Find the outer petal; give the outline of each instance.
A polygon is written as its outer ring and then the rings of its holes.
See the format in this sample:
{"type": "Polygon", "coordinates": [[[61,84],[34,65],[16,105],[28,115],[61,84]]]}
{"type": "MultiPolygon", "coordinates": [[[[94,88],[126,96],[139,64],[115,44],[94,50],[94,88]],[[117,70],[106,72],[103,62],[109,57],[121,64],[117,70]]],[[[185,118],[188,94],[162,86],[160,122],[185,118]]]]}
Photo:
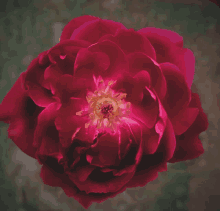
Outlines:
{"type": "Polygon", "coordinates": [[[68,197],[72,197],[75,199],[86,209],[94,202],[96,202],[100,203],[105,200],[114,196],[122,192],[127,188],[125,187],[122,188],[116,192],[112,193],[105,193],[107,194],[101,193],[90,193],[88,194],[83,191],[80,191],[66,175],[58,173],[49,168],[45,166],[43,166],[41,170],[41,174],[40,175],[44,183],[51,186],[57,187],[57,186],[62,188],[68,197]]]}
{"type": "Polygon", "coordinates": [[[83,48],[85,49],[81,49],[78,53],[75,61],[74,68],[77,69],[81,67],[87,68],[90,69],[91,72],[93,68],[95,71],[99,71],[102,72],[108,69],[110,62],[109,58],[107,54],[103,52],[91,52],[89,47],[88,49],[83,48]]]}
{"type": "Polygon", "coordinates": [[[138,31],[146,36],[151,38],[156,37],[154,38],[160,40],[160,42],[167,42],[172,43],[179,47],[183,47],[183,37],[179,35],[179,34],[175,32],[170,30],[157,28],[153,27],[146,27],[148,28],[143,28],[139,30],[138,31]]]}
{"type": "Polygon", "coordinates": [[[190,103],[190,107],[196,107],[199,109],[199,113],[196,119],[190,127],[181,135],[176,137],[177,139],[177,144],[175,152],[173,158],[168,161],[171,162],[171,163],[191,159],[197,158],[199,156],[204,153],[204,150],[201,142],[198,137],[201,132],[207,130],[208,126],[208,120],[206,115],[203,111],[199,98],[198,94],[196,94],[192,93],[192,99],[190,103]]]}
{"type": "Polygon", "coordinates": [[[186,78],[189,89],[192,85],[195,68],[195,58],[191,50],[184,48],[183,47],[183,37],[178,34],[174,32],[169,30],[156,28],[152,27],[148,27],[137,31],[144,34],[149,40],[153,46],[156,52],[157,56],[157,62],[160,63],[169,62],[175,64],[183,73],[185,78],[186,78]]]}
{"type": "Polygon", "coordinates": [[[37,105],[41,107],[45,107],[49,105],[51,103],[55,101],[52,97],[52,93],[46,88],[45,89],[44,74],[45,67],[40,65],[39,62],[39,57],[37,57],[37,58],[33,60],[27,69],[27,70],[23,76],[23,84],[24,88],[28,91],[28,94],[35,103],[37,105]]]}
{"type": "Polygon", "coordinates": [[[118,31],[115,36],[111,35],[108,35],[101,37],[102,38],[98,41],[105,40],[110,40],[114,42],[127,54],[137,52],[142,52],[144,53],[153,59],[156,60],[156,53],[153,47],[147,38],[143,35],[142,34],[135,31],[133,30],[135,29],[131,29],[127,30],[118,30],[118,31]]]}
{"type": "Polygon", "coordinates": [[[160,99],[163,99],[166,93],[167,86],[166,85],[166,81],[164,76],[162,72],[159,64],[148,56],[146,54],[137,52],[136,53],[132,53],[128,55],[129,67],[129,72],[133,75],[137,74],[139,72],[144,70],[147,71],[151,78],[151,84],[154,89],[158,95],[160,99]]]}
{"type": "Polygon", "coordinates": [[[82,16],[72,19],[64,28],[61,35],[60,40],[61,41],[67,40],[70,39],[71,36],[74,31],[75,30],[85,23],[86,22],[98,19],[98,17],[96,17],[88,15],[83,15],[85,16],[82,16]]]}
{"type": "Polygon", "coordinates": [[[143,99],[143,87],[144,85],[137,82],[141,82],[135,78],[134,78],[129,74],[125,72],[126,73],[122,74],[117,78],[116,83],[111,86],[111,87],[116,93],[118,92],[125,93],[127,94],[125,100],[129,102],[131,102],[131,104],[136,104],[140,103],[143,99]]]}
{"type": "Polygon", "coordinates": [[[70,39],[73,40],[80,39],[78,40],[83,40],[87,41],[91,43],[96,43],[100,38],[101,37],[107,34],[115,34],[118,29],[126,29],[126,27],[120,23],[109,20],[106,20],[99,19],[87,22],[86,22],[78,28],[73,32],[70,39]]]}
{"type": "Polygon", "coordinates": [[[163,161],[167,161],[171,159],[173,156],[174,152],[176,148],[176,139],[172,123],[171,122],[168,118],[167,121],[166,127],[164,133],[157,150],[156,153],[156,154],[160,155],[161,152],[163,155],[163,161]]]}
{"type": "Polygon", "coordinates": [[[164,134],[165,129],[167,124],[167,116],[166,112],[163,107],[161,103],[158,98],[159,112],[156,124],[155,125],[152,129],[145,129],[143,132],[143,150],[145,154],[154,154],[157,149],[164,134]]]}
{"type": "Polygon", "coordinates": [[[92,78],[94,74],[97,78],[100,74],[104,79],[115,80],[118,76],[126,71],[128,71],[128,61],[125,55],[119,47],[114,43],[110,41],[104,41],[91,45],[88,49],[89,51],[93,53],[101,53],[108,56],[108,59],[105,58],[107,62],[108,63],[110,63],[109,67],[105,70],[106,69],[92,69],[95,67],[91,66],[92,65],[86,67],[77,65],[80,63],[76,63],[76,66],[74,68],[74,76],[79,77],[86,78],[84,77],[89,78],[88,77],[92,79],[92,78]],[[110,62],[107,61],[109,59],[110,62]]]}
{"type": "Polygon", "coordinates": [[[42,139],[42,138],[53,135],[52,132],[52,130],[50,130],[50,127],[53,127],[54,130],[54,123],[55,117],[56,117],[58,112],[57,112],[61,105],[60,104],[56,102],[57,103],[52,103],[39,114],[37,120],[37,126],[34,132],[34,143],[33,143],[35,147],[39,147],[41,143],[42,139]]]}
{"type": "Polygon", "coordinates": [[[119,145],[119,135],[118,133],[114,134],[115,135],[107,133],[97,137],[97,143],[92,146],[91,145],[91,150],[87,152],[87,161],[93,165],[100,166],[100,167],[109,166],[113,166],[118,164],[116,163],[119,163],[118,151],[119,145]]]}
{"type": "Polygon", "coordinates": [[[68,104],[63,105],[60,109],[57,118],[55,119],[55,123],[56,127],[59,132],[60,141],[64,148],[65,147],[69,147],[75,139],[79,139],[87,144],[92,144],[95,137],[95,128],[91,127],[90,126],[87,130],[85,127],[85,122],[86,124],[89,120],[88,116],[82,117],[84,116],[78,116],[77,117],[76,112],[81,111],[86,104],[87,104],[86,101],[80,98],[71,98],[68,104]]]}
{"type": "Polygon", "coordinates": [[[85,78],[75,77],[68,74],[64,74],[58,78],[56,78],[52,81],[51,82],[51,89],[56,99],[56,96],[61,102],[63,104],[68,104],[70,98],[81,98],[85,99],[86,96],[88,91],[94,92],[95,90],[95,85],[94,80],[88,77],[85,78]]]}
{"type": "Polygon", "coordinates": [[[148,183],[154,180],[158,177],[158,172],[168,171],[167,170],[167,166],[166,162],[161,162],[161,160],[160,159],[156,159],[157,157],[158,156],[150,155],[146,155],[144,156],[143,156],[142,160],[139,164],[137,168],[136,172],[132,179],[126,184],[127,188],[139,187],[143,187],[144,186],[148,183]]]}
{"type": "Polygon", "coordinates": [[[89,176],[86,180],[82,182],[78,179],[76,174],[72,173],[69,174],[69,177],[76,185],[81,191],[85,191],[87,194],[92,193],[114,193],[118,191],[125,186],[128,181],[133,177],[134,173],[134,170],[133,172],[124,174],[120,176],[114,176],[112,172],[103,172],[99,170],[101,169],[95,169],[89,176]]]}
{"type": "Polygon", "coordinates": [[[28,97],[27,92],[23,89],[22,84],[22,77],[25,75],[22,73],[15,83],[11,89],[4,98],[0,106],[0,120],[6,123],[10,123],[8,130],[8,135],[21,150],[28,155],[35,158],[36,148],[33,147],[33,136],[36,125],[37,124],[36,119],[42,109],[35,105],[35,103],[28,97]]]}
{"type": "Polygon", "coordinates": [[[191,98],[191,94],[190,90],[187,85],[186,81],[182,72],[180,72],[178,67],[170,63],[161,63],[160,66],[164,75],[166,79],[167,85],[167,93],[163,101],[163,104],[168,114],[171,118],[177,116],[179,112],[187,107],[189,103],[191,98]]]}

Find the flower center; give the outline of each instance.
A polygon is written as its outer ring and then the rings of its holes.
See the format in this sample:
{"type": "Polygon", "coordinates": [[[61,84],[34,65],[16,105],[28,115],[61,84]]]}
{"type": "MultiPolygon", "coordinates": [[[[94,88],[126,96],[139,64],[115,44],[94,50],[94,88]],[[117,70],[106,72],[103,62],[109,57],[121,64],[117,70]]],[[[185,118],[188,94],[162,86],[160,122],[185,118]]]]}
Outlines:
{"type": "Polygon", "coordinates": [[[94,79],[97,89],[94,93],[90,92],[88,94],[86,98],[89,105],[87,109],[77,112],[76,111],[76,115],[82,116],[84,112],[85,115],[89,115],[90,119],[85,125],[85,128],[87,128],[91,125],[96,125],[98,130],[106,130],[111,129],[109,130],[114,131],[117,129],[117,125],[121,124],[122,117],[127,117],[130,113],[130,102],[126,102],[122,99],[126,97],[126,93],[116,93],[110,88],[112,84],[113,84],[117,81],[109,81],[107,85],[104,82],[100,76],[98,80],[94,79]]]}
{"type": "Polygon", "coordinates": [[[101,111],[101,112],[103,116],[103,118],[109,118],[110,113],[112,113],[113,107],[111,104],[109,104],[102,106],[101,111]]]}

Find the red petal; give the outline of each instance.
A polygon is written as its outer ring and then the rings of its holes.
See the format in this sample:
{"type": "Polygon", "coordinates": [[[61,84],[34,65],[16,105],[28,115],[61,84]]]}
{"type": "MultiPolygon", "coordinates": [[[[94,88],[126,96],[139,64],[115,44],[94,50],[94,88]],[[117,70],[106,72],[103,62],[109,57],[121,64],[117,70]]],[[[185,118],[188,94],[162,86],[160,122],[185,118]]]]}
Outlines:
{"type": "Polygon", "coordinates": [[[158,116],[159,110],[159,106],[157,100],[155,99],[156,97],[149,89],[145,88],[143,98],[141,104],[140,103],[137,107],[136,105],[132,104],[132,115],[134,115],[136,119],[137,118],[148,128],[152,128],[155,124],[158,116]]]}
{"type": "Polygon", "coordinates": [[[166,81],[164,76],[160,68],[160,65],[153,60],[145,54],[143,53],[135,52],[137,53],[132,53],[128,55],[129,66],[129,70],[132,75],[136,74],[140,71],[144,71],[143,70],[147,71],[151,78],[151,82],[152,86],[155,90],[160,99],[163,99],[166,93],[166,81]]]}
{"type": "Polygon", "coordinates": [[[41,173],[40,175],[44,183],[51,186],[56,187],[61,187],[64,191],[68,197],[72,197],[75,199],[86,209],[94,202],[96,202],[100,203],[105,200],[109,198],[113,197],[122,192],[126,189],[126,187],[122,187],[121,189],[116,192],[112,193],[105,193],[107,194],[101,193],[90,193],[88,194],[83,191],[80,191],[73,183],[65,174],[60,174],[45,166],[44,165],[41,169],[41,173]]]}
{"type": "Polygon", "coordinates": [[[152,155],[153,156],[147,155],[142,158],[142,160],[137,169],[137,171],[131,180],[127,184],[126,186],[129,188],[136,187],[142,187],[146,185],[148,183],[154,180],[158,177],[158,172],[168,171],[167,170],[167,165],[164,161],[163,163],[159,162],[160,161],[156,159],[156,156],[152,155]]]}
{"type": "Polygon", "coordinates": [[[77,138],[83,141],[88,143],[92,143],[94,139],[95,133],[95,129],[91,127],[87,129],[85,129],[85,125],[89,120],[88,116],[82,117],[84,116],[77,116],[76,113],[77,112],[81,110],[87,104],[86,101],[80,98],[78,99],[72,99],[74,98],[70,99],[69,103],[64,105],[60,108],[59,113],[56,119],[55,118],[55,123],[56,127],[59,132],[60,136],[60,141],[64,148],[65,147],[69,147],[73,141],[74,138],[77,138]]]}
{"type": "Polygon", "coordinates": [[[139,72],[134,76],[134,78],[140,86],[146,87],[144,86],[150,87],[151,85],[151,80],[150,75],[147,71],[143,70],[139,72]]]}
{"type": "Polygon", "coordinates": [[[51,83],[51,87],[53,91],[53,94],[60,99],[61,103],[64,104],[68,103],[71,97],[72,98],[85,98],[88,92],[88,91],[93,92],[95,91],[95,85],[94,80],[87,76],[85,77],[87,78],[74,77],[70,75],[66,74],[64,74],[58,79],[54,79],[53,83],[52,81],[51,83]]]}
{"type": "Polygon", "coordinates": [[[156,60],[156,55],[155,51],[153,47],[147,38],[143,35],[142,34],[135,31],[132,29],[126,30],[128,29],[125,30],[118,30],[118,31],[115,36],[108,36],[110,35],[101,38],[99,41],[104,40],[110,40],[116,43],[125,53],[126,54],[137,52],[142,52],[144,53],[153,59],[156,60]]]}
{"type": "Polygon", "coordinates": [[[40,53],[38,57],[39,57],[39,64],[43,66],[48,66],[50,64],[48,56],[48,50],[46,51],[42,51],[44,52],[40,53]]]}
{"type": "Polygon", "coordinates": [[[48,90],[44,88],[40,85],[39,85],[26,81],[26,88],[28,92],[28,94],[35,103],[37,105],[40,107],[46,107],[50,104],[56,101],[54,99],[52,94],[48,90]]]}
{"type": "Polygon", "coordinates": [[[181,115],[175,116],[171,120],[176,135],[180,135],[184,133],[192,124],[195,120],[199,112],[199,109],[195,108],[186,108],[182,113],[181,111],[181,115]]]}
{"type": "Polygon", "coordinates": [[[78,179],[81,183],[82,182],[86,181],[88,177],[96,167],[95,166],[87,165],[89,166],[85,166],[81,167],[83,166],[77,168],[76,171],[77,177],[78,175],[78,179]]]}
{"type": "Polygon", "coordinates": [[[113,90],[117,93],[118,92],[125,93],[127,94],[125,99],[127,102],[131,102],[133,104],[137,104],[141,102],[143,98],[143,91],[144,87],[140,84],[138,84],[138,80],[137,80],[132,77],[127,73],[125,72],[126,73],[122,74],[117,78],[116,83],[111,86],[112,90],[113,90]]]}
{"type": "Polygon", "coordinates": [[[100,38],[101,37],[107,34],[115,34],[115,32],[119,29],[125,29],[127,28],[120,23],[109,20],[96,19],[98,20],[94,20],[87,22],[86,22],[78,28],[73,32],[70,39],[72,40],[76,40],[76,39],[88,41],[91,43],[96,43],[100,38]]]}
{"type": "Polygon", "coordinates": [[[171,123],[169,119],[167,119],[167,122],[166,127],[164,133],[157,150],[156,153],[158,153],[162,152],[163,154],[163,161],[167,161],[172,158],[173,155],[176,147],[176,139],[175,134],[173,129],[173,125],[171,123]]]}
{"type": "Polygon", "coordinates": [[[157,28],[153,27],[146,27],[148,28],[143,28],[137,31],[141,33],[142,33],[146,36],[152,38],[154,38],[160,40],[160,42],[167,42],[172,43],[178,46],[179,47],[183,47],[183,37],[179,35],[179,34],[175,32],[170,30],[157,28]]]}
{"type": "Polygon", "coordinates": [[[200,112],[199,113],[196,119],[192,125],[181,135],[176,137],[177,139],[177,144],[175,152],[173,158],[168,162],[174,162],[183,161],[185,160],[197,158],[199,156],[204,153],[204,150],[201,142],[198,137],[201,132],[207,130],[208,126],[208,120],[206,115],[203,111],[199,98],[198,94],[196,94],[192,93],[192,99],[190,103],[190,107],[198,107],[200,112]]]}
{"type": "Polygon", "coordinates": [[[27,70],[25,73],[23,80],[24,84],[24,88],[28,91],[28,94],[32,99],[35,103],[37,105],[41,107],[45,107],[49,105],[51,103],[55,101],[52,97],[52,95],[50,91],[47,89],[43,87],[45,87],[44,74],[44,69],[43,67],[39,65],[39,57],[32,61],[27,70]]]}
{"type": "Polygon", "coordinates": [[[88,151],[87,154],[93,157],[90,164],[102,167],[107,166],[116,165],[119,161],[118,155],[119,139],[119,135],[117,132],[115,135],[107,133],[97,137],[97,143],[90,148],[92,149],[88,151]]]}
{"type": "Polygon", "coordinates": [[[156,52],[157,56],[157,62],[160,63],[170,62],[176,65],[184,75],[187,81],[188,87],[190,88],[192,84],[195,68],[195,58],[191,50],[184,48],[183,47],[183,40],[182,36],[181,36],[175,32],[169,30],[156,28],[152,27],[148,27],[137,31],[143,33],[149,40],[153,46],[156,52]]]}
{"type": "Polygon", "coordinates": [[[87,42],[80,40],[66,40],[60,43],[59,43],[50,49],[48,53],[48,56],[51,62],[52,63],[58,66],[58,67],[62,72],[64,74],[68,74],[73,75],[73,67],[75,60],[76,56],[78,52],[81,48],[85,48],[89,46],[91,44],[87,42]]]}
{"type": "Polygon", "coordinates": [[[51,92],[54,93],[54,88],[56,84],[56,83],[63,74],[61,69],[56,65],[54,64],[52,64],[46,68],[44,74],[45,84],[47,85],[48,89],[51,89],[51,92]]]}
{"type": "Polygon", "coordinates": [[[171,163],[173,163],[187,160],[192,159],[194,159],[198,157],[204,153],[203,145],[202,145],[201,141],[198,137],[198,135],[193,135],[188,133],[190,132],[187,132],[178,137],[177,135],[176,139],[177,143],[174,155],[173,156],[169,161],[171,163]]]}
{"type": "Polygon", "coordinates": [[[83,67],[86,68],[90,69],[92,71],[93,68],[95,72],[98,68],[98,71],[103,71],[107,70],[110,65],[110,61],[108,56],[106,53],[102,52],[91,52],[90,49],[86,49],[84,48],[80,50],[77,55],[74,66],[75,71],[78,69],[83,67]]]}
{"type": "Polygon", "coordinates": [[[40,146],[43,137],[44,137],[48,135],[47,132],[49,126],[54,125],[54,121],[56,116],[57,116],[58,112],[57,112],[61,105],[58,103],[52,103],[41,112],[38,116],[38,123],[34,133],[34,143],[33,143],[35,147],[40,146]]]}
{"type": "Polygon", "coordinates": [[[187,85],[186,81],[183,74],[179,71],[178,67],[170,63],[161,63],[160,66],[166,79],[167,83],[167,93],[163,102],[165,109],[170,117],[171,117],[171,119],[177,115],[180,111],[188,106],[189,103],[191,98],[191,92],[187,85]]]}
{"type": "Polygon", "coordinates": [[[41,112],[41,108],[35,105],[33,101],[27,96],[27,92],[23,89],[22,84],[22,79],[25,73],[22,73],[15,83],[11,89],[4,98],[0,106],[0,120],[6,123],[10,123],[8,130],[8,135],[13,141],[23,152],[32,157],[35,158],[36,148],[33,147],[33,136],[36,125],[36,119],[40,112],[41,112]]]}
{"type": "Polygon", "coordinates": [[[127,174],[123,174],[122,176],[118,176],[118,177],[113,176],[112,172],[109,172],[105,173],[101,171],[99,170],[101,169],[95,169],[86,180],[82,182],[80,181],[79,180],[76,174],[72,173],[69,174],[69,177],[76,185],[81,191],[85,191],[87,194],[92,193],[103,193],[101,194],[109,193],[113,193],[118,191],[125,186],[127,182],[131,179],[134,174],[134,172],[127,174]]]}
{"type": "Polygon", "coordinates": [[[116,196],[116,195],[125,191],[126,189],[126,187],[122,187],[121,189],[116,192],[100,193],[90,193],[88,194],[83,191],[79,192],[81,191],[77,188],[73,189],[72,187],[66,185],[63,189],[67,196],[72,197],[73,197],[86,209],[94,202],[100,203],[108,199],[108,198],[112,198],[116,196]]]}
{"type": "Polygon", "coordinates": [[[98,17],[96,17],[88,15],[83,15],[85,16],[82,16],[72,19],[64,28],[60,38],[60,41],[64,41],[65,40],[70,39],[71,36],[75,29],[76,29],[82,25],[86,22],[98,19],[98,17]]]}
{"type": "Polygon", "coordinates": [[[127,59],[125,55],[122,51],[115,43],[108,41],[104,41],[91,45],[88,49],[90,52],[95,53],[103,53],[107,55],[110,61],[110,66],[104,71],[99,70],[101,69],[95,70],[93,72],[93,68],[92,66],[92,71],[87,67],[86,67],[81,68],[73,70],[75,71],[75,76],[80,77],[88,77],[92,78],[93,74],[97,77],[100,75],[105,79],[108,78],[112,80],[116,79],[119,75],[128,70],[128,63],[127,59]]]}

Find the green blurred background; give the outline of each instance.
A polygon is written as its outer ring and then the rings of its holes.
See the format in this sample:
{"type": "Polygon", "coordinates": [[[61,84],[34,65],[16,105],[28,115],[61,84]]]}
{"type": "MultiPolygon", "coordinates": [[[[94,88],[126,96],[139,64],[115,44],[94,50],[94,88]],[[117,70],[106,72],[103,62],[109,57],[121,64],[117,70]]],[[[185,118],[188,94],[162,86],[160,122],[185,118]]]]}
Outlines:
{"type": "MultiPolygon", "coordinates": [[[[203,109],[208,114],[209,124],[208,130],[200,135],[205,151],[203,155],[196,159],[175,164],[169,164],[167,172],[160,173],[158,178],[144,187],[127,189],[124,193],[118,195],[99,204],[95,203],[87,210],[96,211],[143,211],[147,210],[154,211],[220,211],[220,134],[219,130],[220,108],[220,25],[219,7],[207,0],[167,0],[163,1],[145,0],[128,1],[124,0],[49,0],[9,0],[0,2],[0,103],[22,72],[25,71],[30,62],[41,52],[50,48],[59,42],[59,37],[64,26],[73,18],[87,14],[120,22],[128,28],[133,28],[137,30],[144,27],[152,26],[177,31],[184,39],[184,47],[189,48],[193,51],[196,58],[196,69],[192,91],[200,93],[203,109]]],[[[75,199],[66,197],[61,188],[53,188],[43,184],[39,176],[40,166],[37,162],[20,151],[11,140],[7,138],[7,124],[0,123],[0,211],[81,211],[85,210],[75,199]]]]}

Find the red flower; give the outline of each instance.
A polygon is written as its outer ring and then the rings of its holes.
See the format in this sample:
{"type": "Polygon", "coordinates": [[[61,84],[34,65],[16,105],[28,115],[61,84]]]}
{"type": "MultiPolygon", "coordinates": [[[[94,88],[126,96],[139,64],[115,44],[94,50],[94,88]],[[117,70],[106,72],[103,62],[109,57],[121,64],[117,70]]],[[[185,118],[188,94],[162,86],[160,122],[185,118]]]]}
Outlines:
{"type": "Polygon", "coordinates": [[[0,120],[10,124],[8,131],[9,136],[21,150],[30,156],[37,159],[42,165],[41,176],[45,184],[62,187],[67,195],[76,199],[87,209],[93,202],[101,202],[122,192],[129,187],[143,186],[157,177],[159,172],[167,170],[167,162],[176,162],[195,158],[202,154],[204,150],[198,135],[208,127],[207,118],[202,109],[198,95],[190,91],[193,80],[195,60],[192,51],[183,47],[183,40],[181,36],[174,32],[168,30],[149,27],[136,31],[132,29],[126,29],[122,24],[90,16],[83,16],[74,19],[67,24],[62,33],[60,43],[49,50],[42,53],[32,61],[27,70],[21,74],[19,78],[0,104],[0,120]]]}

